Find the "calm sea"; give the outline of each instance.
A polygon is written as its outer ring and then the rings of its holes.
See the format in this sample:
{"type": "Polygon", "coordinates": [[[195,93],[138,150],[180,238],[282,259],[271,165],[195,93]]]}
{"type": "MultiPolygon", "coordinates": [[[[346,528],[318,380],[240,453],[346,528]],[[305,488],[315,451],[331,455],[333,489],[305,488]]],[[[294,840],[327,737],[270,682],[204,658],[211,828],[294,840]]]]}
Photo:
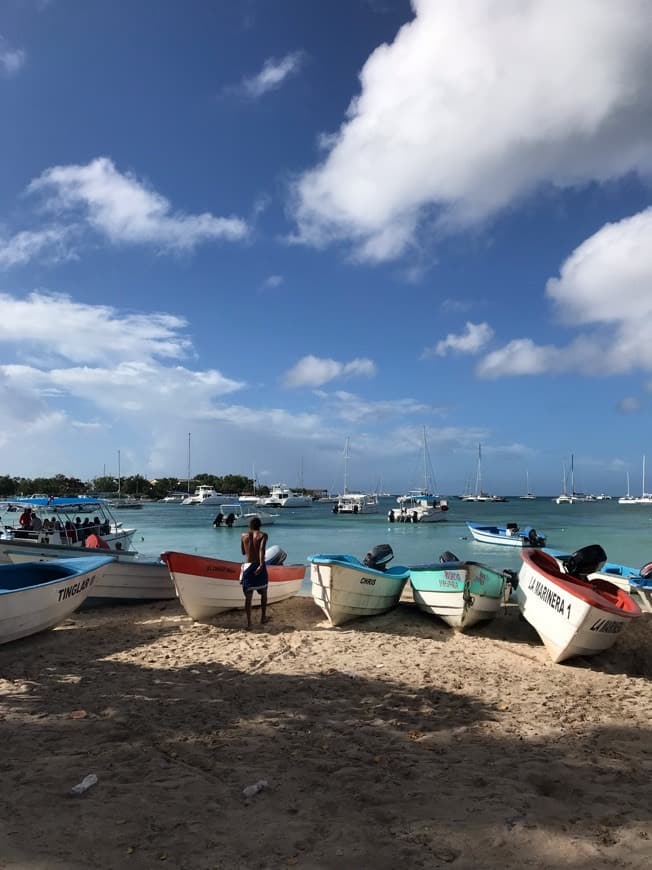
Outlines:
{"type": "MultiPolygon", "coordinates": [[[[548,538],[548,546],[570,552],[592,543],[600,543],[611,561],[638,567],[652,560],[652,506],[619,506],[616,500],[557,506],[549,497],[526,501],[515,498],[506,503],[466,503],[456,499],[449,499],[450,508],[446,522],[431,524],[392,524],[387,521],[387,511],[397,503],[390,498],[382,500],[378,515],[346,516],[332,514],[332,505],[315,503],[312,507],[300,509],[279,509],[275,524],[263,527],[269,536],[269,543],[281,546],[288,554],[287,564],[304,562],[307,556],[317,553],[347,553],[361,558],[377,544],[388,543],[394,551],[393,565],[406,565],[437,561],[442,551],[449,550],[462,559],[472,559],[499,569],[507,568],[518,569],[521,563],[518,549],[473,542],[465,521],[502,525],[515,521],[521,526],[531,525],[548,538]]],[[[240,561],[240,529],[214,528],[211,523],[218,511],[218,507],[152,503],[139,510],[115,511],[126,526],[137,527],[133,545],[140,553],[156,556],[167,549],[240,561]]]]}

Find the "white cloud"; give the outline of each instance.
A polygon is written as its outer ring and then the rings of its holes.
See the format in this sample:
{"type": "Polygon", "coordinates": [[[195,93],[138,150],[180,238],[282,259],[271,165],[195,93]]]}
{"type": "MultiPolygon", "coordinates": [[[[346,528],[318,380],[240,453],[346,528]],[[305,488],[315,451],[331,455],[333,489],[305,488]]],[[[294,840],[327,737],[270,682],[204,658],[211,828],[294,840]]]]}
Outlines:
{"type": "Polygon", "coordinates": [[[276,288],[280,286],[284,283],[284,278],[280,275],[269,275],[264,281],[262,287],[268,289],[272,289],[276,288]]]}
{"type": "Polygon", "coordinates": [[[278,89],[287,78],[298,73],[303,61],[303,53],[299,51],[290,53],[279,59],[271,58],[267,59],[259,73],[254,76],[244,79],[239,89],[251,98],[258,98],[271,91],[278,89]]]}
{"type": "Polygon", "coordinates": [[[547,285],[547,295],[554,303],[562,323],[567,327],[590,327],[565,346],[538,345],[529,338],[516,339],[488,355],[478,366],[478,373],[484,377],[574,371],[589,375],[623,374],[638,369],[652,372],[652,346],[648,340],[652,324],[652,207],[636,215],[605,226],[579,246],[562,265],[559,277],[551,279],[547,285]]]}
{"type": "Polygon", "coordinates": [[[89,225],[115,243],[130,244],[152,244],[160,249],[193,250],[199,243],[224,239],[234,241],[244,238],[248,232],[247,222],[235,217],[217,217],[210,213],[191,215],[173,211],[168,200],[131,174],[119,172],[109,158],[99,157],[84,165],[53,166],[31,182],[28,188],[30,192],[41,192],[48,196],[47,207],[64,214],[81,212],[89,225]]]}
{"type": "Polygon", "coordinates": [[[72,255],[67,243],[75,228],[59,227],[51,227],[43,230],[19,232],[7,239],[0,239],[0,267],[6,268],[26,263],[38,256],[44,254],[54,261],[69,259],[72,255]]]}
{"type": "Polygon", "coordinates": [[[464,333],[457,335],[451,333],[444,339],[439,341],[435,347],[426,349],[423,354],[424,359],[436,355],[444,357],[450,351],[462,354],[476,354],[490,341],[495,331],[485,322],[475,324],[467,320],[464,333]]]}
{"type": "Polygon", "coordinates": [[[367,400],[355,394],[344,391],[336,391],[331,394],[319,391],[318,396],[326,401],[327,417],[340,419],[352,423],[360,423],[385,421],[398,417],[406,419],[411,415],[438,412],[438,409],[411,398],[406,398],[390,400],[367,400]]]}
{"type": "Polygon", "coordinates": [[[372,360],[365,358],[358,358],[346,363],[341,362],[330,359],[319,358],[312,355],[308,355],[299,360],[293,368],[286,372],[283,378],[283,383],[289,387],[318,387],[337,378],[346,378],[356,376],[373,376],[376,372],[376,366],[372,360]]]}
{"type": "Polygon", "coordinates": [[[563,187],[618,178],[629,172],[648,173],[652,170],[652,15],[648,0],[623,0],[613,3],[590,0],[524,0],[518,3],[501,0],[413,0],[415,19],[401,28],[393,42],[379,46],[369,57],[360,74],[360,89],[323,162],[299,178],[293,191],[298,240],[319,246],[337,240],[355,243],[359,257],[379,261],[397,257],[415,242],[418,230],[434,219],[443,227],[465,227],[487,218],[544,184],[563,187]]]}
{"type": "Polygon", "coordinates": [[[26,59],[26,55],[24,51],[20,49],[12,49],[5,38],[0,35],[0,71],[4,71],[8,75],[12,75],[18,72],[24,64],[26,59]]]}
{"type": "Polygon", "coordinates": [[[618,404],[618,409],[620,413],[625,414],[637,413],[641,408],[641,403],[638,398],[629,396],[631,397],[623,397],[618,404]]]}

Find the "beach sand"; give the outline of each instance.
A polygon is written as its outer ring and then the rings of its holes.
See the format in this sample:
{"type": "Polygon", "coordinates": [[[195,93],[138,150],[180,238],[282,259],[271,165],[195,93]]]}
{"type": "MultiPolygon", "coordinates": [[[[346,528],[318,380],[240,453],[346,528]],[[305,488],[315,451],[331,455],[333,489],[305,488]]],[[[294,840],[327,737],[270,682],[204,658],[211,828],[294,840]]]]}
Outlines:
{"type": "Polygon", "coordinates": [[[310,598],[296,598],[270,608],[274,621],[247,634],[242,611],[226,613],[207,625],[193,623],[175,602],[91,610],[76,614],[57,630],[0,648],[0,731],[2,735],[0,841],[0,867],[14,870],[81,868],[422,868],[649,868],[652,864],[652,617],[645,615],[606,654],[553,666],[533,630],[509,604],[493,623],[461,636],[408,603],[382,616],[332,630],[310,598]],[[67,791],[91,772],[99,782],[81,797],[69,797],[67,791]],[[242,788],[264,779],[269,786],[248,801],[242,788]]]}

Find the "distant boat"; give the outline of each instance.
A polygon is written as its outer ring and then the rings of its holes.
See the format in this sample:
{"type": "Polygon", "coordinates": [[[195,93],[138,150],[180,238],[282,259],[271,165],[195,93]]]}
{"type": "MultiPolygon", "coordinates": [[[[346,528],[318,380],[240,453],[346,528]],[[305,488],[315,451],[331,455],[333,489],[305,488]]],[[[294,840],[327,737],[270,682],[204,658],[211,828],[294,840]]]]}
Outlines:
{"type": "Polygon", "coordinates": [[[181,501],[181,505],[218,505],[222,502],[224,495],[216,491],[213,486],[205,485],[200,485],[195,490],[193,494],[186,497],[181,501]]]}
{"type": "Polygon", "coordinates": [[[0,565],[0,643],[5,643],[29,636],[56,626],[73,613],[84,602],[108,564],[112,561],[109,556],[95,556],[0,565]]]}
{"type": "Polygon", "coordinates": [[[224,504],[220,505],[219,511],[213,522],[214,528],[221,528],[248,527],[251,520],[255,518],[259,519],[261,525],[270,525],[274,523],[278,515],[265,512],[253,511],[245,512],[242,508],[242,504],[224,504]]]}
{"type": "Polygon", "coordinates": [[[482,487],[482,460],[481,443],[478,446],[478,459],[476,477],[475,489],[473,493],[462,496],[462,501],[469,502],[508,502],[507,498],[486,493],[482,487]]]}
{"type": "Polygon", "coordinates": [[[374,493],[370,493],[350,492],[348,487],[349,439],[348,436],[345,442],[344,461],[344,485],[343,492],[338,498],[337,502],[333,508],[333,513],[358,515],[359,514],[368,514],[377,513],[379,509],[378,504],[378,496],[374,493]]]}
{"type": "Polygon", "coordinates": [[[553,556],[539,549],[527,548],[521,552],[523,563],[516,582],[514,594],[521,613],[539,634],[553,662],[558,663],[575,656],[587,656],[596,654],[610,647],[631,622],[642,614],[639,606],[629,594],[609,582],[602,580],[588,581],[585,576],[598,569],[600,563],[589,564],[588,559],[571,574],[563,572],[553,556]]]}
{"type": "Polygon", "coordinates": [[[272,486],[269,496],[259,498],[258,505],[262,506],[284,508],[288,508],[311,507],[313,503],[310,496],[293,492],[287,486],[280,484],[272,486]]]}
{"type": "Polygon", "coordinates": [[[627,472],[627,495],[618,499],[618,504],[635,505],[647,505],[652,504],[652,494],[646,493],[646,458],[644,454],[643,458],[642,475],[642,488],[640,497],[635,497],[630,495],[629,482],[629,472],[627,472]]]}
{"type": "Polygon", "coordinates": [[[530,526],[521,528],[515,523],[509,523],[505,526],[484,525],[468,522],[466,523],[475,541],[482,543],[520,547],[540,547],[545,546],[547,536],[538,534],[536,530],[530,526]]]}
{"type": "Polygon", "coordinates": [[[308,557],[313,597],[316,604],[323,610],[332,626],[337,626],[357,618],[381,614],[393,608],[397,605],[410,572],[406,567],[386,567],[393,555],[390,545],[381,545],[368,554],[363,563],[352,555],[332,554],[317,554],[308,557]]]}
{"type": "Polygon", "coordinates": [[[426,430],[424,425],[423,430],[423,464],[424,484],[423,488],[411,491],[397,498],[398,508],[393,508],[388,511],[388,518],[390,522],[420,522],[430,523],[444,520],[449,509],[447,499],[441,499],[432,491],[435,489],[434,480],[427,442],[426,430]]]}
{"type": "Polygon", "coordinates": [[[497,613],[503,600],[505,578],[503,573],[476,562],[459,560],[451,553],[447,552],[439,558],[449,560],[431,565],[419,565],[410,567],[410,580],[414,601],[420,609],[438,617],[457,630],[462,631],[478,623],[493,619],[497,613]]]}
{"type": "Polygon", "coordinates": [[[526,470],[526,494],[519,496],[519,499],[524,500],[535,500],[536,496],[530,491],[529,478],[529,474],[526,470]]]}
{"type": "Polygon", "coordinates": [[[567,486],[566,467],[564,463],[563,468],[563,492],[554,500],[558,504],[572,504],[580,502],[585,502],[589,500],[594,500],[593,498],[589,499],[584,493],[576,493],[574,489],[574,455],[571,453],[571,490],[569,494],[567,491],[567,486]]]}

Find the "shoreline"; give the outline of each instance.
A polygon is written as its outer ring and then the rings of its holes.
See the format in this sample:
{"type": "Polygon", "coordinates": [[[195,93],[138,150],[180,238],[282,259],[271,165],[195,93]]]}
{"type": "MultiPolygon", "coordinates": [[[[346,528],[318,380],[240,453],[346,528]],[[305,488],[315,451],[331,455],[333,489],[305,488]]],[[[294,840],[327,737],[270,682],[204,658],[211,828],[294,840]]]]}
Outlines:
{"type": "Polygon", "coordinates": [[[106,867],[244,868],[439,867],[647,867],[652,849],[652,726],[652,620],[646,614],[606,652],[594,658],[553,666],[534,632],[508,603],[495,621],[461,636],[407,603],[382,616],[331,629],[311,598],[302,596],[271,606],[272,623],[246,633],[243,611],[226,612],[208,624],[193,623],[177,602],[105,607],[78,612],[56,630],[0,647],[0,728],[6,748],[1,791],[5,812],[0,827],[2,866],[11,869],[106,867]],[[68,798],[67,791],[91,772],[99,782],[80,798],[68,798]],[[263,779],[269,786],[249,800],[242,789],[263,779]]]}

